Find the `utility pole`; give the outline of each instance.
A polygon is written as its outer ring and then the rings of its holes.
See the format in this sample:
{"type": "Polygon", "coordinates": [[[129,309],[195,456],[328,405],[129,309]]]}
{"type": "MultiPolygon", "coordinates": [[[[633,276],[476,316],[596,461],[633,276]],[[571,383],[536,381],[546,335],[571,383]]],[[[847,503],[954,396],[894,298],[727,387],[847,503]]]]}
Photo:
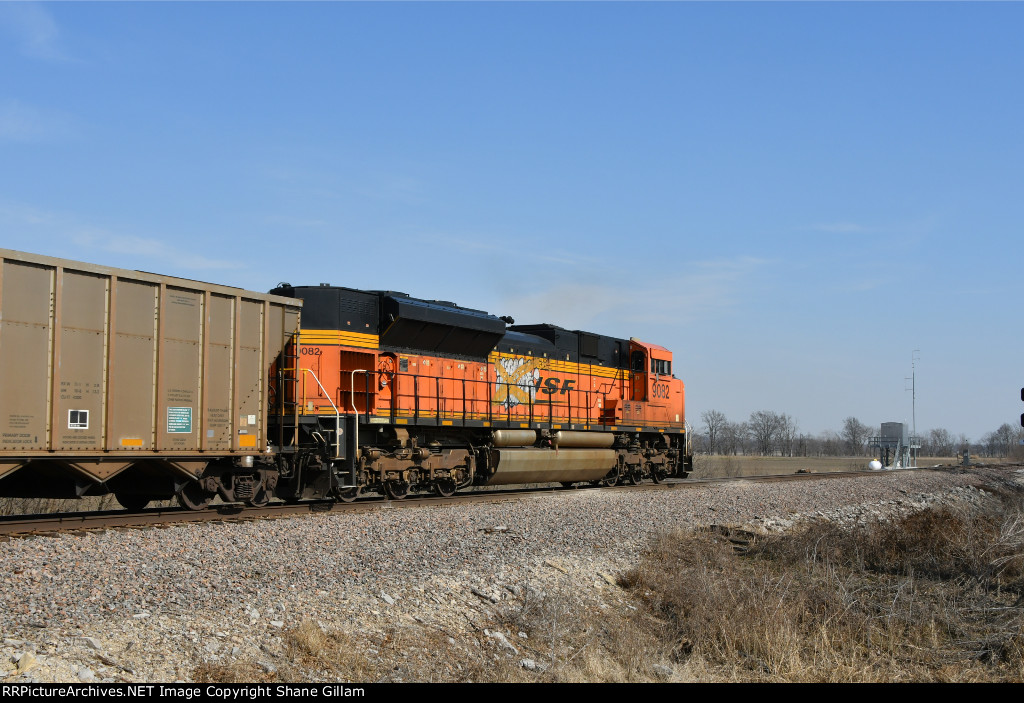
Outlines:
{"type": "MultiPolygon", "coordinates": [[[[912,394],[912,426],[911,445],[913,448],[913,466],[916,467],[917,463],[917,449],[919,442],[916,431],[916,362],[919,358],[920,350],[916,349],[912,351],[912,376],[904,380],[911,380],[911,388],[906,390],[910,390],[912,394]]],[[[1021,393],[1024,394],[1024,388],[1021,393]]]]}

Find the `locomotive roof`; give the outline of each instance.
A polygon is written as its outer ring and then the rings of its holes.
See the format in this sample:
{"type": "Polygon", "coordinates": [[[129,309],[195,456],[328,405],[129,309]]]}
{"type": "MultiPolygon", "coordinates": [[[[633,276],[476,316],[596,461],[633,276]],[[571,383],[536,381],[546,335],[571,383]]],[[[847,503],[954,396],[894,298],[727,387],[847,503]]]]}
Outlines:
{"type": "Polygon", "coordinates": [[[629,341],[546,323],[516,325],[511,318],[497,317],[485,311],[461,306],[449,301],[416,298],[404,292],[385,290],[365,290],[322,284],[315,286],[293,286],[283,282],[270,293],[304,299],[303,327],[307,329],[350,329],[378,335],[381,347],[398,351],[435,353],[468,358],[484,358],[492,351],[529,354],[615,367],[627,365],[629,341]]]}

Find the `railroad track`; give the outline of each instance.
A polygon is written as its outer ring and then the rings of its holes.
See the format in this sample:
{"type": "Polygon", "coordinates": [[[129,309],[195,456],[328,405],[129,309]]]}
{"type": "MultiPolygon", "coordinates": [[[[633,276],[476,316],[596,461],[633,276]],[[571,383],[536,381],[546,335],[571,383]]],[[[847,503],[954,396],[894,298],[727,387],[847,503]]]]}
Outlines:
{"type": "MultiPolygon", "coordinates": [[[[399,501],[370,497],[350,503],[331,501],[307,501],[299,503],[274,503],[260,508],[231,504],[220,504],[201,510],[189,510],[177,507],[148,509],[140,512],[110,511],[4,516],[0,518],[0,536],[7,538],[42,536],[116,528],[136,528],[161,526],[182,523],[255,520],[323,513],[362,512],[374,510],[481,502],[498,502],[521,499],[540,494],[569,491],[606,491],[610,489],[582,485],[574,488],[551,486],[487,490],[461,493],[449,498],[431,496],[411,497],[399,501]]],[[[890,471],[865,471],[853,471],[688,479],[670,479],[659,484],[647,483],[635,486],[618,486],[613,490],[677,490],[720,483],[797,481],[803,480],[880,476],[891,475],[890,471]]],[[[938,467],[919,467],[900,471],[945,470],[960,468],[954,465],[938,467]]]]}

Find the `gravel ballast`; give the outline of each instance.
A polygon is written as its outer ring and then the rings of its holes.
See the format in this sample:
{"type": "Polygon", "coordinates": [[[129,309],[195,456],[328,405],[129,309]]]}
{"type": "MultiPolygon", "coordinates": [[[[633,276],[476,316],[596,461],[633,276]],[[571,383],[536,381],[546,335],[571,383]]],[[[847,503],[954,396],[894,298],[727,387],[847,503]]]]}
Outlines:
{"type": "Polygon", "coordinates": [[[570,589],[582,598],[622,598],[613,577],[636,564],[638,553],[654,534],[680,528],[732,525],[758,531],[785,530],[801,519],[817,517],[850,524],[911,512],[935,503],[985,500],[981,487],[1015,474],[1005,469],[977,469],[949,471],[890,472],[871,476],[771,483],[737,480],[720,484],[683,486],[672,490],[562,490],[510,501],[397,509],[384,501],[375,510],[246,522],[193,524],[12,540],[0,545],[0,634],[0,679],[10,682],[187,681],[199,662],[225,662],[241,657],[268,662],[286,630],[308,621],[351,633],[378,632],[397,623],[455,633],[484,630],[488,607],[524,589],[570,589]]]}

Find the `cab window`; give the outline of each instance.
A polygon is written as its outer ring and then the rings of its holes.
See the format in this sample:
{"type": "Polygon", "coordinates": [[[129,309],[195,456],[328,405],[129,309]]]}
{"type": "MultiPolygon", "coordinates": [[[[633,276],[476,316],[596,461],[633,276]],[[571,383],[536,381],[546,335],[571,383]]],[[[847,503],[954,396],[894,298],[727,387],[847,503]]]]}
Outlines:
{"type": "Polygon", "coordinates": [[[641,351],[633,351],[631,359],[631,370],[638,372],[643,372],[645,369],[645,354],[641,351]]]}

